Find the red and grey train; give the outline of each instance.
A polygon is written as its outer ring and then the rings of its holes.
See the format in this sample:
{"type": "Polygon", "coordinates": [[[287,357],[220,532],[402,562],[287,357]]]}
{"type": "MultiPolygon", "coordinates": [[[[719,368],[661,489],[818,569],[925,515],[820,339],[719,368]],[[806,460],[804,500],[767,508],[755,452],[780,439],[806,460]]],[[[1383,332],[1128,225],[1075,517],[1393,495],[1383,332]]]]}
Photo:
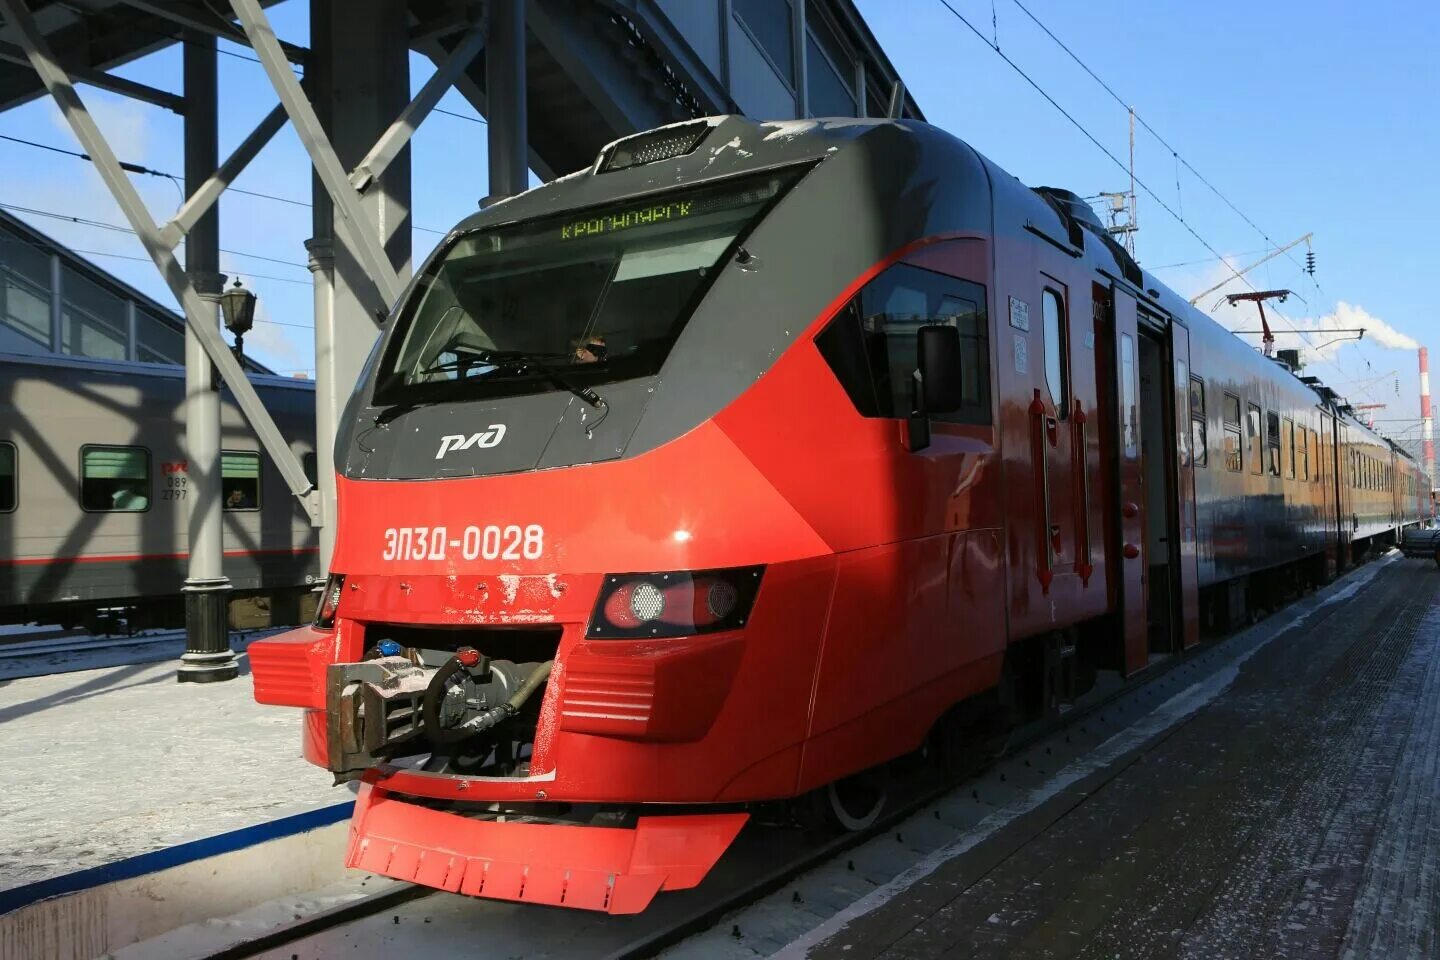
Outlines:
{"type": "Polygon", "coordinates": [[[760,801],[813,796],[842,825],[866,825],[884,798],[864,773],[921,747],[936,730],[1003,711],[1055,709],[1102,669],[1135,674],[1156,654],[1194,645],[1204,621],[1229,622],[1267,604],[1285,587],[1326,579],[1421,514],[1417,466],[1346,413],[1335,396],[1252,350],[1137,267],[1070,192],[1027,188],[961,141],[922,122],[861,120],[762,123],[731,116],[658,129],[612,143],[589,168],[483,210],[453,229],[401,298],[347,409],[337,445],[339,528],[330,578],[315,625],[249,646],[257,700],[305,709],[304,755],[342,780],[361,780],[347,861],[354,867],[472,895],[622,912],[641,911],[658,891],[698,884],[760,801]]]}

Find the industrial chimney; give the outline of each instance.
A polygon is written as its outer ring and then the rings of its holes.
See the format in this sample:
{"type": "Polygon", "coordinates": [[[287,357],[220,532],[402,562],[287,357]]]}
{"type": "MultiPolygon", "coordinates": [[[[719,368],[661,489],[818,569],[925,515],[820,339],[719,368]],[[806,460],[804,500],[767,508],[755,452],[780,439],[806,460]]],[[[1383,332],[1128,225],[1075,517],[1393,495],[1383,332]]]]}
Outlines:
{"type": "Polygon", "coordinates": [[[1435,483],[1435,458],[1434,439],[1428,364],[1428,348],[1421,346],[1419,352],[1420,401],[1422,425],[1422,455],[1424,469],[1433,489],[1435,483]]]}

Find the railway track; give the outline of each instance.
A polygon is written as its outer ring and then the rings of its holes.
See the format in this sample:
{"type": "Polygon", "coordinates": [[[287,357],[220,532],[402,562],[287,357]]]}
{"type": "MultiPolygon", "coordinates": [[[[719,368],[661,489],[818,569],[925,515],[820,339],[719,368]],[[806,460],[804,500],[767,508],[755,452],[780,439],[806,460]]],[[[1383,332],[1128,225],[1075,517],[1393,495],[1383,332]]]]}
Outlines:
{"type": "MultiPolygon", "coordinates": [[[[367,958],[366,945],[387,956],[420,940],[432,952],[489,942],[496,956],[560,956],[598,960],[637,960],[657,954],[783,888],[822,864],[843,862],[858,891],[879,887],[942,844],[935,838],[967,831],[1025,791],[1037,789],[1073,760],[1080,759],[1173,696],[1227,667],[1247,650],[1300,626],[1308,616],[1342,598],[1379,571],[1374,563],[1252,627],[1159,662],[1132,681],[1104,680],[1072,709],[1058,717],[1017,728],[1004,758],[952,781],[942,781],[917,762],[898,776],[888,812],[868,831],[819,838],[800,829],[751,824],[699,888],[659,895],[643,914],[624,917],[570,910],[544,910],[542,922],[526,923],[516,911],[535,910],[529,905],[469,898],[405,884],[300,919],[248,941],[204,955],[204,960],[285,960],[339,956],[367,958]]],[[[802,896],[798,883],[793,895],[794,908],[823,916],[841,909],[838,904],[825,905],[819,892],[802,896]]],[[[735,924],[726,935],[740,941],[747,933],[735,924]]]]}

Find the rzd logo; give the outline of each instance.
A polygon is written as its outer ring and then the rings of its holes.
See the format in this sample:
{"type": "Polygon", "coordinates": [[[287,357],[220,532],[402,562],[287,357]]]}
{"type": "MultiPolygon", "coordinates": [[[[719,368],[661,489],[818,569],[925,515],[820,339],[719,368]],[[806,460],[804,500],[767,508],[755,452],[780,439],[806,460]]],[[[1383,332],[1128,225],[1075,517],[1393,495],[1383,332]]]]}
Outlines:
{"type": "Polygon", "coordinates": [[[449,452],[455,450],[464,450],[472,448],[492,448],[498,445],[504,437],[506,430],[506,426],[502,424],[492,424],[484,431],[475,433],[468,436],[462,435],[449,435],[443,436],[435,459],[440,460],[449,452]]]}

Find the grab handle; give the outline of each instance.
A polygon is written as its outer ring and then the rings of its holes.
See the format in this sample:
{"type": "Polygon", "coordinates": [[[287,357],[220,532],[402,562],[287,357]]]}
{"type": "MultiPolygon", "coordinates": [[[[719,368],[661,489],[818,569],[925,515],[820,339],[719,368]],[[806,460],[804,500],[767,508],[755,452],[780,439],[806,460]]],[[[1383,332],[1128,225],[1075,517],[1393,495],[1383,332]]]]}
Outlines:
{"type": "Polygon", "coordinates": [[[1090,518],[1091,506],[1090,478],[1088,468],[1088,421],[1079,399],[1073,401],[1072,425],[1074,436],[1074,466],[1077,482],[1080,507],[1076,521],[1078,563],[1077,568],[1083,586],[1087,585],[1093,570],[1091,550],[1090,518]]]}
{"type": "Polygon", "coordinates": [[[1048,594],[1053,577],[1054,545],[1051,534],[1050,501],[1050,486],[1047,444],[1047,417],[1038,387],[1028,409],[1032,425],[1032,450],[1035,461],[1036,475],[1037,516],[1044,521],[1034,525],[1038,535],[1036,564],[1036,573],[1044,594],[1048,594]]]}

